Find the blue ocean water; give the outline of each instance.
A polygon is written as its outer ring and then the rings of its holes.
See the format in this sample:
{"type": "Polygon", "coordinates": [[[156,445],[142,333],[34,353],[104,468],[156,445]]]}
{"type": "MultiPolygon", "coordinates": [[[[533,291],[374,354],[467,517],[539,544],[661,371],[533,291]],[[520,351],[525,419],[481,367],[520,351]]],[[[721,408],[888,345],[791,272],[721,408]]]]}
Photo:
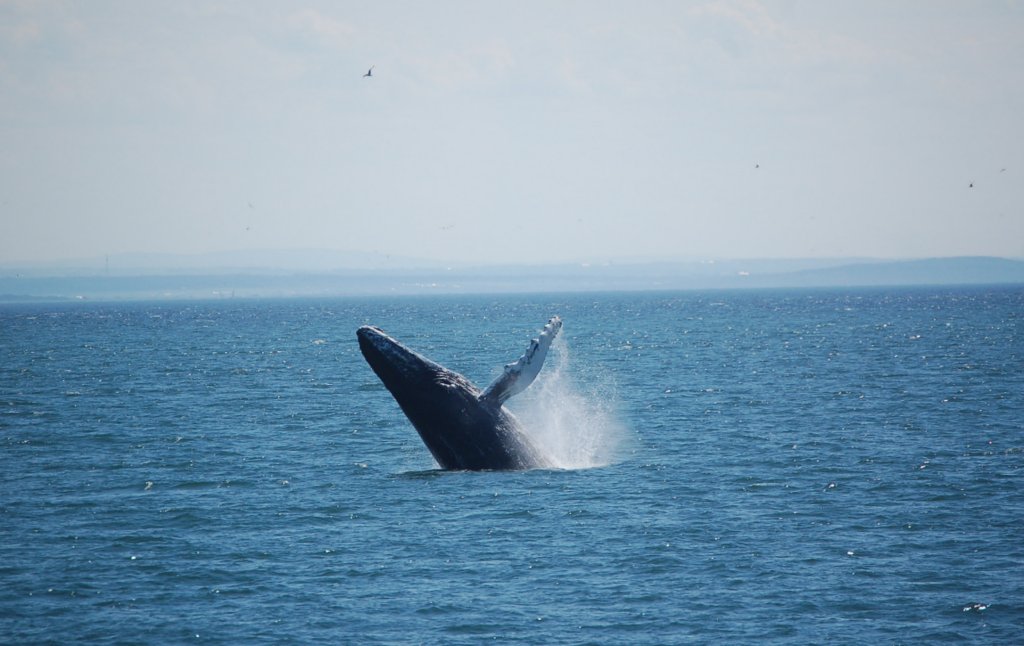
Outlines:
{"type": "Polygon", "coordinates": [[[3,305],[0,315],[0,633],[6,643],[531,643],[1020,643],[1024,632],[1024,287],[653,293],[378,299],[3,305]],[[415,349],[486,386],[554,313],[566,323],[539,381],[509,404],[565,468],[511,473],[440,472],[407,420],[359,354],[353,332],[362,324],[376,324],[415,349]]]}

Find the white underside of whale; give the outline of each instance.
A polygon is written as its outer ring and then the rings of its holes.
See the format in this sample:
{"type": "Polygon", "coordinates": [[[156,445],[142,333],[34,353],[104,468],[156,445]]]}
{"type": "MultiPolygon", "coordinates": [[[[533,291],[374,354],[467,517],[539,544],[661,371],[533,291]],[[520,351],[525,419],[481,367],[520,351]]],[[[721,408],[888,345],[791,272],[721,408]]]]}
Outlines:
{"type": "Polygon", "coordinates": [[[537,377],[542,367],[551,344],[561,328],[563,321],[556,315],[550,319],[544,327],[538,338],[532,340],[526,352],[515,362],[505,366],[502,374],[484,390],[480,398],[494,401],[499,405],[511,397],[525,390],[537,377]]]}

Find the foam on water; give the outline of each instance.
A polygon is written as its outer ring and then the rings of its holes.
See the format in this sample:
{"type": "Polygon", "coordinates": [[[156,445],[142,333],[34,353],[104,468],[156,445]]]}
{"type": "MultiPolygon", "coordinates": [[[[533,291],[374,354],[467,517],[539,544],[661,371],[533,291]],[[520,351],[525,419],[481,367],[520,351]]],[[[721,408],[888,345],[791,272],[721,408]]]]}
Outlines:
{"type": "Polygon", "coordinates": [[[573,377],[569,349],[564,337],[560,336],[555,339],[543,370],[538,378],[526,392],[512,402],[516,413],[526,430],[558,469],[581,469],[605,466],[620,460],[628,431],[615,415],[617,401],[614,384],[605,378],[588,381],[582,388],[573,377]]]}

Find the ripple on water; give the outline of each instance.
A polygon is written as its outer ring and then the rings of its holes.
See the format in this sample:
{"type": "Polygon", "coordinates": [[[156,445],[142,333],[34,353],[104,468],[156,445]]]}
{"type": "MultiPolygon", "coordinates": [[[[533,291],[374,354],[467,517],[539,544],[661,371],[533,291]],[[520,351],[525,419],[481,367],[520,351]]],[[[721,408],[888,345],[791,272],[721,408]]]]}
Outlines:
{"type": "MultiPolygon", "coordinates": [[[[545,643],[961,642],[1014,643],[1019,634],[1024,582],[1020,475],[1024,470],[1019,411],[1024,409],[1020,289],[950,294],[941,290],[697,294],[699,293],[342,301],[321,304],[299,301],[35,306],[33,322],[0,308],[0,344],[0,511],[5,533],[0,549],[0,598],[8,641],[299,642],[498,642],[545,643]],[[483,384],[551,311],[563,315],[567,359],[560,387],[586,419],[618,420],[629,442],[604,468],[503,473],[443,473],[359,354],[352,331],[365,322],[381,324],[483,384]]],[[[563,414],[552,417],[555,431],[589,426],[563,414]]],[[[576,449],[593,450],[592,435],[576,449]]]]}

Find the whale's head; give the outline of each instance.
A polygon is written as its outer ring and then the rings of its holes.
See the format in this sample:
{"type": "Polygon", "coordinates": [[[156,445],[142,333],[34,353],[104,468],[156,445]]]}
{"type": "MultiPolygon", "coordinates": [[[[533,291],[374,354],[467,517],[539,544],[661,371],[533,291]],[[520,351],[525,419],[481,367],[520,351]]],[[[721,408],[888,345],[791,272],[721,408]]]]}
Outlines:
{"type": "Polygon", "coordinates": [[[463,376],[440,365],[406,347],[376,327],[365,326],[357,329],[357,338],[364,358],[392,395],[442,466],[461,463],[448,452],[454,441],[462,445],[466,440],[459,437],[480,424],[493,425],[500,408],[479,400],[480,390],[463,376]]]}
{"type": "Polygon", "coordinates": [[[464,389],[473,399],[479,395],[478,389],[464,377],[411,350],[376,327],[364,326],[357,330],[359,345],[364,358],[388,389],[401,404],[403,399],[431,397],[443,394],[451,396],[451,389],[464,389]]]}
{"type": "Polygon", "coordinates": [[[441,366],[406,347],[376,327],[366,326],[357,329],[357,336],[361,352],[365,359],[387,388],[398,398],[396,390],[402,391],[414,385],[422,388],[435,381],[436,377],[447,370],[441,366]]]}

